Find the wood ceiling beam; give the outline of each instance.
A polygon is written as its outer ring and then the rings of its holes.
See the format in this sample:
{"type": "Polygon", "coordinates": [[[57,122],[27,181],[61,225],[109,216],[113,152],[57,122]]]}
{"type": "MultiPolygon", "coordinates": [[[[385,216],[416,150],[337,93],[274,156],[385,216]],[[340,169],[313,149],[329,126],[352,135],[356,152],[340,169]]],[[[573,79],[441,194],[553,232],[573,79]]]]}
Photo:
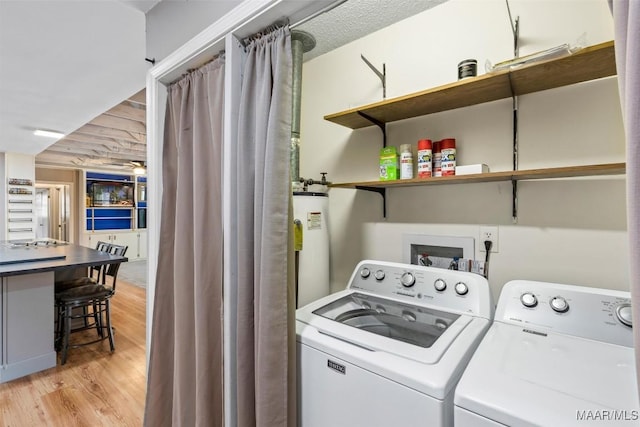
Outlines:
{"type": "Polygon", "coordinates": [[[145,105],[146,107],[146,88],[144,88],[138,92],[127,99],[127,101],[136,104],[141,105],[145,105]]]}
{"type": "Polygon", "coordinates": [[[105,150],[113,152],[133,152],[141,154],[146,153],[146,146],[143,144],[127,143],[119,143],[115,141],[111,141],[107,140],[101,141],[86,139],[79,137],[72,137],[63,139],[49,147],[67,147],[71,149],[77,148],[86,149],[90,149],[105,150]]]}
{"type": "Polygon", "coordinates": [[[82,161],[82,157],[76,154],[77,155],[70,154],[66,155],[57,153],[47,152],[49,153],[42,152],[36,156],[36,163],[53,163],[66,166],[72,166],[80,164],[82,161]]]}
{"type": "Polygon", "coordinates": [[[105,163],[101,160],[89,159],[78,159],[71,163],[68,158],[46,157],[41,158],[39,155],[36,159],[36,166],[40,166],[72,168],[99,168],[101,169],[132,173],[131,167],[127,165],[121,165],[105,163]]]}
{"type": "Polygon", "coordinates": [[[106,128],[141,134],[146,134],[146,126],[142,123],[135,121],[113,116],[102,115],[93,119],[89,124],[106,128]]]}
{"type": "Polygon", "coordinates": [[[102,168],[115,169],[124,169],[119,163],[125,163],[129,161],[144,161],[146,157],[146,90],[143,89],[54,144],[36,156],[36,162],[40,164],[44,163],[72,167],[98,166],[102,168]],[[109,165],[110,161],[117,165],[109,165]]]}
{"type": "Polygon", "coordinates": [[[88,143],[100,145],[108,145],[110,146],[115,145],[125,149],[142,150],[146,150],[146,142],[135,142],[119,140],[112,138],[93,136],[81,133],[75,132],[60,140],[56,144],[67,141],[83,143],[88,143]]]}
{"type": "Polygon", "coordinates": [[[146,133],[134,133],[121,130],[108,128],[91,124],[88,124],[83,126],[73,133],[87,134],[87,135],[105,138],[111,138],[113,139],[136,143],[146,143],[146,133]]]}
{"type": "Polygon", "coordinates": [[[117,117],[138,122],[144,125],[146,122],[146,108],[138,108],[128,105],[120,104],[115,107],[111,109],[104,113],[106,115],[117,117]]]}
{"type": "Polygon", "coordinates": [[[126,161],[142,161],[146,159],[146,153],[120,152],[121,153],[106,151],[108,150],[88,149],[51,146],[45,152],[50,153],[65,154],[71,156],[97,158],[116,159],[126,161]]]}

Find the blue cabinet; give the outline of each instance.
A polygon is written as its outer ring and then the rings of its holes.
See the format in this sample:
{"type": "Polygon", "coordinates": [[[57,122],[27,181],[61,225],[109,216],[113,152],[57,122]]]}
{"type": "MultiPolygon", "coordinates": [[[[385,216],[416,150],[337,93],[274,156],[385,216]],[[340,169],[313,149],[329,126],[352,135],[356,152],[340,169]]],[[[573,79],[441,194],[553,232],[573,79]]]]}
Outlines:
{"type": "Polygon", "coordinates": [[[146,177],[92,172],[86,172],[86,231],[127,230],[142,229],[146,228],[147,209],[146,194],[146,177]]]}

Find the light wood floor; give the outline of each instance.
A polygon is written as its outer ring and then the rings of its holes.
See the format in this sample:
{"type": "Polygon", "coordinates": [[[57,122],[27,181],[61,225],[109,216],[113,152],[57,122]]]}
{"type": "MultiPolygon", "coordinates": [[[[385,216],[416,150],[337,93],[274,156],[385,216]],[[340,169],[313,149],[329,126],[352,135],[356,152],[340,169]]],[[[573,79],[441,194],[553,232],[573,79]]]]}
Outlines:
{"type": "Polygon", "coordinates": [[[115,352],[110,354],[108,341],[76,349],[70,349],[65,366],[58,365],[54,368],[0,385],[0,426],[6,427],[39,426],[142,426],[146,384],[145,339],[145,289],[118,280],[117,291],[112,300],[112,323],[115,328],[115,352]]]}

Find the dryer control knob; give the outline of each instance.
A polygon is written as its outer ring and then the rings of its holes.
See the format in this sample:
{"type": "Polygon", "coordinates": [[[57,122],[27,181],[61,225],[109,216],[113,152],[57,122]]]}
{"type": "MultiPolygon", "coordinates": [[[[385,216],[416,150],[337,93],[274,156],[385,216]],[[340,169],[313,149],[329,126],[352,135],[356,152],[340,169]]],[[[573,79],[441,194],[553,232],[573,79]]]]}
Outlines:
{"type": "Polygon", "coordinates": [[[370,275],[370,270],[366,267],[365,267],[361,269],[360,274],[362,278],[368,278],[370,275]]]}
{"type": "Polygon", "coordinates": [[[528,292],[523,294],[522,294],[520,298],[521,302],[525,307],[532,308],[537,306],[538,302],[537,298],[536,297],[533,293],[528,292]]]}
{"type": "Polygon", "coordinates": [[[465,283],[461,282],[458,282],[455,286],[455,290],[458,295],[466,295],[468,292],[468,287],[465,283]]]}
{"type": "Polygon", "coordinates": [[[569,305],[566,300],[562,297],[558,296],[551,298],[550,304],[551,308],[555,311],[559,313],[564,313],[568,311],[569,309],[569,305]]]}
{"type": "Polygon", "coordinates": [[[385,277],[385,272],[382,270],[377,270],[374,275],[375,279],[379,281],[382,281],[385,277]]]}
{"type": "Polygon", "coordinates": [[[632,315],[631,304],[627,303],[616,306],[616,316],[618,320],[622,323],[627,326],[632,327],[632,315]]]}
{"type": "Polygon", "coordinates": [[[445,290],[447,286],[445,281],[442,279],[437,279],[434,283],[434,287],[437,291],[441,292],[445,290]]]}
{"type": "Polygon", "coordinates": [[[401,279],[401,284],[405,287],[410,287],[414,285],[415,283],[415,276],[410,272],[406,272],[402,274],[401,279]]]}

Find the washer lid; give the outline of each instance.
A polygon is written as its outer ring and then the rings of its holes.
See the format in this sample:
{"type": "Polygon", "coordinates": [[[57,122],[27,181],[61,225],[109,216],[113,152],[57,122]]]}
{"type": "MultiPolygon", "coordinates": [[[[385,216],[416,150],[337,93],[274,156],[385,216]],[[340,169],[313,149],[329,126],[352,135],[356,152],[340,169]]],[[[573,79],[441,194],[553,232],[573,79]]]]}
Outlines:
{"type": "Polygon", "coordinates": [[[472,358],[456,389],[455,404],[477,414],[507,425],[539,425],[560,426],[585,425],[585,421],[601,420],[607,416],[620,417],[627,422],[640,419],[640,409],[636,384],[634,353],[631,348],[564,335],[538,331],[496,322],[491,327],[472,358]]]}
{"type": "Polygon", "coordinates": [[[344,291],[315,302],[302,308],[297,311],[297,319],[317,329],[322,333],[370,350],[390,353],[425,364],[434,364],[438,362],[454,340],[470,322],[472,318],[464,315],[437,310],[358,292],[344,291]]]}
{"type": "Polygon", "coordinates": [[[343,297],[314,311],[315,314],[358,329],[424,348],[430,348],[435,342],[459,316],[459,315],[412,305],[356,292],[343,297]]]}

